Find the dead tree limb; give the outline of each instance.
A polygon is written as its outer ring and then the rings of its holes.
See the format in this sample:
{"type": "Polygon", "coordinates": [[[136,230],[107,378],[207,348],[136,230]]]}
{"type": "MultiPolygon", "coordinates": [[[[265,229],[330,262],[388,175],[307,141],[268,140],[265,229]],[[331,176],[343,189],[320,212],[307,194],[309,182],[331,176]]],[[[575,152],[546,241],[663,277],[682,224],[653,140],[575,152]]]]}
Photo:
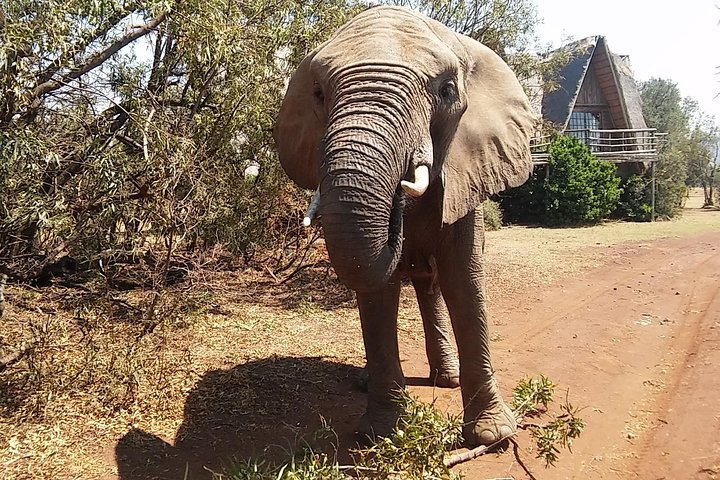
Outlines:
{"type": "Polygon", "coordinates": [[[466,452],[456,454],[449,457],[444,460],[444,463],[449,469],[457,465],[474,459],[487,453],[496,446],[516,435],[516,433],[514,432],[503,437],[494,443],[486,446],[484,445],[477,447],[466,452]]]}
{"type": "Polygon", "coordinates": [[[20,348],[5,355],[0,358],[0,372],[20,361],[23,357],[32,352],[32,351],[36,345],[36,342],[29,343],[23,343],[20,348]]]}

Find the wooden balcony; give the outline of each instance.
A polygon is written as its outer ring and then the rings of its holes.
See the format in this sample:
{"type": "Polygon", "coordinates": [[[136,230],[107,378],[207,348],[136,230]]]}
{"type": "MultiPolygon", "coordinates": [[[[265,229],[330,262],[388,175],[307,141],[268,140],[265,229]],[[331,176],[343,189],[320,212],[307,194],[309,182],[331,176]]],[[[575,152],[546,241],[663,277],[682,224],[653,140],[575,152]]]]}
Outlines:
{"type": "MultiPolygon", "coordinates": [[[[566,130],[563,134],[574,137],[584,142],[595,157],[615,163],[638,162],[653,162],[658,160],[658,148],[661,144],[666,134],[657,132],[656,129],[627,129],[599,130],[586,129],[582,130],[566,130]]],[[[533,163],[537,165],[544,165],[548,163],[548,153],[550,136],[539,136],[531,139],[531,148],[533,163]]]]}

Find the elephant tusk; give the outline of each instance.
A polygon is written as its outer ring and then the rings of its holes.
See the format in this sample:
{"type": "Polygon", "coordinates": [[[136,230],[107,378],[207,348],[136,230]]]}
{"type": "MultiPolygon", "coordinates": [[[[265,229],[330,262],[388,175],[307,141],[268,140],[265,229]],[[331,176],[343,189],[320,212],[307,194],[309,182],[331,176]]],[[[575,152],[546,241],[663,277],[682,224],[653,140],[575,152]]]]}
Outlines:
{"type": "Polygon", "coordinates": [[[406,193],[415,198],[422,196],[429,186],[429,167],[426,165],[421,165],[415,168],[415,177],[413,182],[401,181],[401,186],[406,193]]]}
{"type": "Polygon", "coordinates": [[[311,200],[303,221],[303,227],[309,227],[317,214],[319,208],[320,202],[320,196],[319,187],[314,193],[311,200]]]}

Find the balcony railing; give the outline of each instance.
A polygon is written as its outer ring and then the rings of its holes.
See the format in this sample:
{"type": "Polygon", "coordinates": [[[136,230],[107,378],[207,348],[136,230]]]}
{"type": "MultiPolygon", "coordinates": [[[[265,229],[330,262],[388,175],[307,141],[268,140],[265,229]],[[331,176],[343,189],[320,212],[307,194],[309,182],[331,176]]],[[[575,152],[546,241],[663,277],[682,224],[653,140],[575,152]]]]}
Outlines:
{"type": "MultiPolygon", "coordinates": [[[[603,130],[582,129],[578,130],[566,130],[564,134],[577,138],[587,145],[592,154],[596,157],[616,163],[653,161],[657,159],[658,148],[666,134],[657,132],[656,129],[625,129],[603,130]]],[[[548,160],[548,152],[551,136],[539,136],[531,139],[531,150],[534,164],[546,164],[548,160]]]]}

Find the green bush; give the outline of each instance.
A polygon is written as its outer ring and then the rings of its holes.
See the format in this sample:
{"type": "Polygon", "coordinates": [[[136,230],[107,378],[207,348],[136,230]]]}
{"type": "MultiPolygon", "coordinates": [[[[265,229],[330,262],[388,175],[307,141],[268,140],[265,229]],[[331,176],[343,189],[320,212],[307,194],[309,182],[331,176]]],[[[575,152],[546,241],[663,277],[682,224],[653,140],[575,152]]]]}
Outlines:
{"type": "Polygon", "coordinates": [[[250,260],[274,262],[273,270],[294,256],[308,237],[299,224],[306,204],[305,194],[291,184],[278,164],[271,133],[287,80],[300,60],[348,18],[357,7],[342,0],[322,2],[310,1],[246,2],[207,1],[163,2],[73,0],[69,2],[3,2],[0,22],[0,268],[13,273],[13,280],[33,281],[62,254],[84,265],[103,268],[160,254],[169,261],[175,251],[217,246],[250,260]],[[124,36],[132,22],[153,21],[135,31],[145,36],[129,42],[124,36]],[[153,46],[153,56],[136,55],[138,45],[153,46]],[[256,168],[258,175],[245,175],[256,168]],[[123,44],[116,53],[113,46],[123,44]]]}
{"type": "Polygon", "coordinates": [[[616,211],[618,216],[632,220],[639,221],[650,221],[652,208],[651,203],[650,181],[643,176],[633,175],[624,183],[616,211]]]}
{"type": "Polygon", "coordinates": [[[483,216],[485,229],[489,231],[499,230],[501,228],[503,221],[503,213],[498,203],[489,199],[483,202],[483,216]]]}
{"type": "Polygon", "coordinates": [[[545,181],[544,217],[548,224],[578,224],[595,223],[608,216],[616,207],[621,191],[619,187],[620,178],[615,175],[615,166],[611,163],[595,159],[585,145],[573,137],[559,136],[551,143],[549,152],[550,174],[545,181]]]}

